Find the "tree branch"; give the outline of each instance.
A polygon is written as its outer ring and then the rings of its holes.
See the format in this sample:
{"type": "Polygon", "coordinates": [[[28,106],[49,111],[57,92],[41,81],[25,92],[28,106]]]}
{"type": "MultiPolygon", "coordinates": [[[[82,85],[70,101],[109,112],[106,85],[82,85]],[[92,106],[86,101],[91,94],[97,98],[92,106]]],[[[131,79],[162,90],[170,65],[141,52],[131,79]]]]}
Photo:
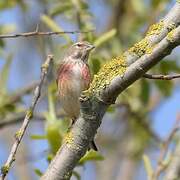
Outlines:
{"type": "Polygon", "coordinates": [[[178,78],[180,78],[180,74],[168,75],[156,75],[148,74],[144,74],[143,77],[148,79],[152,79],[165,80],[170,80],[178,78]]]}
{"type": "Polygon", "coordinates": [[[173,153],[171,161],[167,169],[167,172],[164,178],[166,180],[172,180],[179,179],[180,175],[180,157],[179,159],[180,155],[180,141],[178,141],[177,145],[176,145],[174,153],[173,153]]]}
{"type": "Polygon", "coordinates": [[[165,164],[164,161],[166,155],[171,142],[172,142],[172,140],[179,129],[179,124],[180,118],[177,118],[177,122],[176,120],[175,124],[170,133],[162,145],[162,149],[161,149],[159,158],[158,159],[158,164],[153,174],[153,175],[152,179],[155,180],[157,180],[162,172],[167,168],[168,164],[165,164]]]}
{"type": "Polygon", "coordinates": [[[36,31],[30,32],[21,33],[6,35],[0,35],[0,39],[5,38],[10,38],[25,37],[40,36],[49,36],[53,35],[66,34],[75,34],[88,33],[93,31],[94,30],[84,31],[76,31],[78,30],[72,31],[65,31],[49,32],[41,32],[37,30],[36,31]]]}
{"type": "Polygon", "coordinates": [[[33,98],[32,103],[30,107],[27,111],[23,122],[22,125],[19,130],[15,134],[15,141],[12,147],[8,158],[4,166],[2,166],[1,170],[2,176],[1,174],[0,180],[4,180],[9,171],[10,168],[12,164],[15,160],[16,154],[17,151],[21,141],[23,137],[27,127],[29,123],[31,118],[32,118],[35,107],[40,97],[41,93],[41,89],[45,80],[45,78],[47,74],[50,62],[53,60],[53,56],[49,54],[44,64],[42,65],[41,70],[41,76],[40,81],[36,88],[35,89],[33,98]]]}
{"type": "Polygon", "coordinates": [[[55,157],[50,164],[47,170],[41,179],[44,180],[59,180],[70,179],[72,172],[73,168],[75,167],[79,160],[85,153],[89,146],[90,140],[91,142],[95,135],[108,106],[113,103],[114,103],[118,95],[134,82],[141,77],[147,71],[156,64],[164,57],[169,54],[172,50],[174,48],[180,44],[180,3],[176,3],[164,20],[154,26],[151,27],[146,36],[141,42],[137,43],[131,48],[127,51],[121,56],[114,59],[108,63],[103,66],[98,73],[94,78],[89,89],[85,92],[83,94],[81,98],[81,112],[79,117],[76,122],[71,129],[67,134],[64,142],[60,149],[57,153],[55,157]]]}

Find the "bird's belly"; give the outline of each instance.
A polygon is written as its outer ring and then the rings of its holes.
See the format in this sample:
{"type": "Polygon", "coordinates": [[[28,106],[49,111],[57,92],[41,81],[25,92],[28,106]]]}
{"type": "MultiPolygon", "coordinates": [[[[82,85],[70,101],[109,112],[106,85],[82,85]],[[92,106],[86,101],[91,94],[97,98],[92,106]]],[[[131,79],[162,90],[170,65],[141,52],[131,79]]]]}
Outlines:
{"type": "Polygon", "coordinates": [[[72,96],[60,96],[60,98],[61,104],[63,108],[67,115],[71,118],[77,118],[79,116],[80,106],[79,99],[78,99],[76,95],[76,97],[72,96]]]}
{"type": "Polygon", "coordinates": [[[61,104],[64,110],[70,118],[75,118],[79,116],[80,107],[79,98],[83,89],[82,86],[81,82],[82,80],[75,78],[70,78],[72,79],[67,79],[62,82],[59,83],[60,87],[59,88],[59,95],[61,104]]]}

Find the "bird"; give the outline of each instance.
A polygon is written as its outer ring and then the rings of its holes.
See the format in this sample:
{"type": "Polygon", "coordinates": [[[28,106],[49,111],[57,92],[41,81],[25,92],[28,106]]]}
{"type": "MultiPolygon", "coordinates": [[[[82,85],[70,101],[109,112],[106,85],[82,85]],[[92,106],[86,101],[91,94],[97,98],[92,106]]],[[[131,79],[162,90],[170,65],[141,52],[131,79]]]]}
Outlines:
{"type": "MultiPolygon", "coordinates": [[[[88,64],[88,60],[90,52],[95,48],[95,46],[86,41],[81,41],[74,43],[67,51],[63,59],[59,65],[57,72],[57,80],[56,78],[57,83],[59,100],[60,100],[62,107],[67,115],[67,116],[71,118],[72,122],[71,121],[71,126],[74,124],[80,113],[80,104],[79,99],[81,95],[82,91],[86,90],[89,88],[91,81],[91,76],[90,69],[88,64]]],[[[92,149],[96,151],[98,150],[94,141],[94,140],[90,142],[88,150],[92,149]]]]}

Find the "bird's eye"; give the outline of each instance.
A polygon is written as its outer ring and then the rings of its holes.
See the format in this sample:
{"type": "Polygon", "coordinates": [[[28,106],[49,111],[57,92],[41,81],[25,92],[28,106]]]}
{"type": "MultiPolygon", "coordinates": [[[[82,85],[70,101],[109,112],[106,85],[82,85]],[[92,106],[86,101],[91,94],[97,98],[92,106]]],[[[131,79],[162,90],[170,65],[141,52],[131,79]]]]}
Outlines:
{"type": "Polygon", "coordinates": [[[75,45],[78,47],[82,47],[82,44],[79,43],[75,45]]]}

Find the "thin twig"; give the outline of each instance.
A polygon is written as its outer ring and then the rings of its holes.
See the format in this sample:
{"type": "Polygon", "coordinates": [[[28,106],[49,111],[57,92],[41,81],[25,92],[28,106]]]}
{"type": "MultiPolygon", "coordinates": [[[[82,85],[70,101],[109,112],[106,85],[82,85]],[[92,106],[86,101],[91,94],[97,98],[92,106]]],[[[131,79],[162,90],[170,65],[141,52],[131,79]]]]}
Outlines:
{"type": "Polygon", "coordinates": [[[151,179],[156,180],[157,180],[162,172],[167,168],[167,165],[163,162],[167,153],[169,146],[172,141],[172,140],[176,133],[179,129],[180,128],[179,126],[180,118],[177,118],[177,119],[174,126],[171,131],[167,138],[162,145],[162,149],[161,149],[159,158],[158,159],[158,163],[156,168],[153,174],[153,178],[151,179]]]}
{"type": "Polygon", "coordinates": [[[88,33],[93,31],[95,30],[83,31],[77,31],[79,30],[71,31],[65,31],[49,32],[41,32],[37,30],[39,29],[34,30],[36,31],[31,32],[17,33],[16,34],[2,35],[4,34],[0,35],[0,38],[11,38],[24,37],[39,36],[49,36],[53,35],[66,34],[75,34],[88,33]]]}
{"type": "Polygon", "coordinates": [[[148,74],[144,74],[143,77],[148,79],[152,79],[165,80],[170,80],[178,78],[180,78],[180,74],[168,75],[156,75],[148,74]]]}
{"type": "Polygon", "coordinates": [[[44,82],[45,78],[47,74],[50,62],[53,60],[53,56],[49,54],[44,64],[42,65],[41,70],[41,76],[40,81],[36,88],[35,89],[33,98],[32,103],[29,109],[27,110],[26,115],[22,124],[22,125],[19,130],[15,134],[15,141],[12,147],[8,158],[4,166],[2,166],[1,170],[2,176],[1,174],[0,180],[4,180],[9,171],[10,168],[12,164],[15,160],[16,153],[17,151],[24,134],[29,123],[31,118],[32,118],[35,107],[40,97],[41,93],[42,86],[44,82]]]}

